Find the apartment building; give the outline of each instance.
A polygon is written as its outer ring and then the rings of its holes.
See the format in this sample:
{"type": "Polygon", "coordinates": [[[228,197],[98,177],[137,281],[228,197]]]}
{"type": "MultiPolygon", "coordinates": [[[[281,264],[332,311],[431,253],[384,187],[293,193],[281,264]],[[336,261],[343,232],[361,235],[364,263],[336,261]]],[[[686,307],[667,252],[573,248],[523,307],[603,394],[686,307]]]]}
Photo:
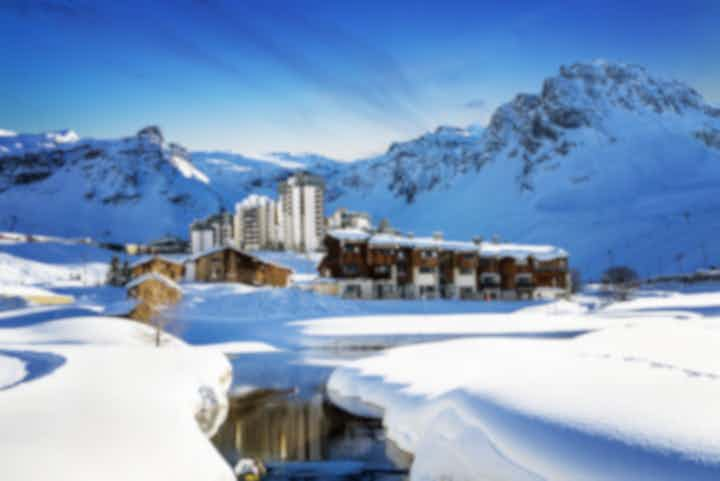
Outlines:
{"type": "Polygon", "coordinates": [[[229,246],[234,244],[234,224],[233,215],[223,209],[218,213],[214,214],[205,219],[195,220],[190,227],[191,253],[196,254],[214,248],[224,246],[229,246]]]}
{"type": "Polygon", "coordinates": [[[365,212],[351,211],[345,208],[339,208],[327,218],[326,222],[328,230],[349,228],[370,230],[373,228],[371,218],[369,214],[365,212]]]}
{"type": "Polygon", "coordinates": [[[484,242],[479,239],[469,242],[445,240],[440,232],[430,237],[416,237],[385,231],[371,232],[361,229],[336,229],[328,232],[324,239],[327,254],[319,265],[320,276],[333,279],[338,285],[340,294],[346,297],[365,298],[432,298],[481,299],[519,299],[552,298],[569,293],[570,285],[567,251],[553,246],[512,244],[496,242],[484,242]]]}
{"type": "Polygon", "coordinates": [[[279,203],[268,197],[259,195],[252,195],[237,204],[234,219],[234,234],[235,246],[248,251],[264,249],[276,249],[282,247],[281,207],[279,203]]]}
{"type": "Polygon", "coordinates": [[[321,247],[325,228],[324,205],[325,185],[323,179],[305,172],[292,175],[279,185],[279,200],[281,204],[282,214],[283,245],[285,249],[303,252],[316,251],[321,247]]]}

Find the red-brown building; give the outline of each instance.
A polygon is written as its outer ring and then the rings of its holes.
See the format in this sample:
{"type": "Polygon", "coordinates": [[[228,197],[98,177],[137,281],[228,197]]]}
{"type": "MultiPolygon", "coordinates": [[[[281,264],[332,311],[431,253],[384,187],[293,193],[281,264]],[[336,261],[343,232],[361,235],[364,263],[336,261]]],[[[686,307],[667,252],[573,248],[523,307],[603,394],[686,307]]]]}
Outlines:
{"type": "Polygon", "coordinates": [[[335,279],[343,296],[362,298],[430,298],[531,299],[539,297],[555,297],[569,292],[568,255],[564,250],[551,246],[509,244],[476,241],[470,242],[447,241],[439,233],[429,237],[402,236],[395,232],[370,232],[358,229],[331,230],[324,239],[326,255],[319,265],[320,276],[335,279]]]}

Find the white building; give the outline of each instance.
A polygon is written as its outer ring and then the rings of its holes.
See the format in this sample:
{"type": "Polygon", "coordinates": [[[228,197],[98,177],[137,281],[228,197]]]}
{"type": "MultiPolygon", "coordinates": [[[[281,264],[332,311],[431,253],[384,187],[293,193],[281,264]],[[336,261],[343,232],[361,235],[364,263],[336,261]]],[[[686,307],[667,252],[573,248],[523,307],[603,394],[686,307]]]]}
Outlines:
{"type": "Polygon", "coordinates": [[[340,208],[327,218],[327,225],[328,229],[355,229],[372,230],[373,227],[370,215],[368,213],[356,211],[350,211],[345,208],[340,208]]]}
{"type": "Polygon", "coordinates": [[[194,221],[190,227],[191,252],[195,254],[217,247],[234,245],[233,228],[233,216],[223,209],[219,213],[212,215],[208,218],[194,221]]]}
{"type": "Polygon", "coordinates": [[[259,195],[252,195],[237,204],[234,219],[234,238],[237,247],[246,250],[275,249],[282,246],[279,218],[280,210],[277,203],[268,197],[259,195]]]}
{"type": "Polygon", "coordinates": [[[303,172],[291,176],[279,186],[280,201],[282,206],[282,212],[283,244],[286,249],[304,252],[315,251],[320,248],[324,234],[324,193],[325,187],[323,179],[303,172]]]}

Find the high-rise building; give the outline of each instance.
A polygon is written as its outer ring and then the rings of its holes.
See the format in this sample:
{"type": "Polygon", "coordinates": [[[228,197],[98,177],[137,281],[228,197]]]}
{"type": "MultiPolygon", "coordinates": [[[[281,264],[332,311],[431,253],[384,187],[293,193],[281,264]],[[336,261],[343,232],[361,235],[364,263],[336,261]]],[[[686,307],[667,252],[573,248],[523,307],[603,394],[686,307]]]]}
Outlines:
{"type": "Polygon", "coordinates": [[[274,249],[281,247],[281,244],[278,233],[279,228],[277,203],[268,197],[259,195],[251,195],[242,201],[236,204],[236,211],[234,221],[234,236],[237,247],[245,250],[274,249]]]}
{"type": "Polygon", "coordinates": [[[282,211],[283,244],[286,249],[304,252],[315,251],[319,249],[324,235],[324,199],[325,185],[323,179],[305,172],[292,175],[279,185],[279,194],[282,211]]]}

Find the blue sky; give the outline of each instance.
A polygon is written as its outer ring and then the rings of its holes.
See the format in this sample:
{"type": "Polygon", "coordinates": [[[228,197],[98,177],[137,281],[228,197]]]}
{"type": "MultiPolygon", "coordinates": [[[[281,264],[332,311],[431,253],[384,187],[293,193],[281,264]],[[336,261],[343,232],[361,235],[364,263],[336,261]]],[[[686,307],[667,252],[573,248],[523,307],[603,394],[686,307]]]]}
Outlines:
{"type": "Polygon", "coordinates": [[[392,141],[408,139],[443,124],[462,125],[486,122],[493,109],[519,92],[538,92],[544,78],[554,74],[560,65],[600,58],[643,65],[656,75],[682,80],[697,88],[708,100],[720,104],[720,2],[713,0],[666,1],[662,0],[548,1],[316,1],[241,1],[197,0],[112,2],[56,0],[28,1],[4,0],[0,1],[0,40],[3,68],[0,77],[0,127],[25,133],[71,127],[83,136],[114,137],[131,134],[147,124],[160,124],[167,137],[194,149],[221,149],[254,154],[272,151],[316,152],[347,159],[384,151],[392,141]]]}

